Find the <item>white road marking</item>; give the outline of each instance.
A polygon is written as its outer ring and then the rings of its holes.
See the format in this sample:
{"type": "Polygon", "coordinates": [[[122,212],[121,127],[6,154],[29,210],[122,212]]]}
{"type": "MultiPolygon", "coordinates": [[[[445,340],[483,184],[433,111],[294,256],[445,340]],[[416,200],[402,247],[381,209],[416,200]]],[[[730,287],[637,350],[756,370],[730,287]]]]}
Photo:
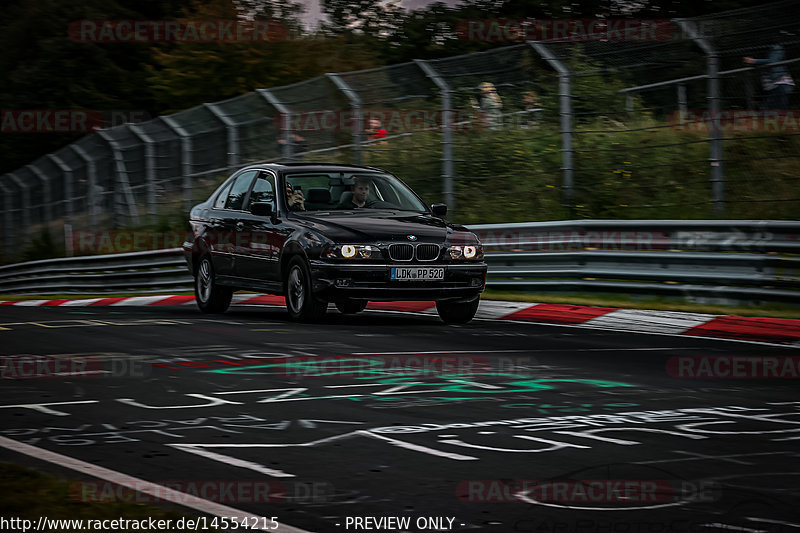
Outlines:
{"type": "Polygon", "coordinates": [[[745,517],[748,521],[760,522],[772,524],[776,524],[783,525],[795,528],[800,528],[800,524],[793,523],[776,520],[772,519],[752,517],[745,517]]]}
{"type": "Polygon", "coordinates": [[[101,301],[104,298],[94,298],[92,299],[71,300],[63,303],[58,307],[69,306],[87,306],[95,302],[101,301]]]}
{"type": "Polygon", "coordinates": [[[287,473],[280,470],[269,468],[257,463],[227,456],[203,449],[193,445],[175,444],[167,444],[169,446],[210,459],[241,468],[245,468],[274,477],[278,477],[282,478],[289,477],[295,477],[293,474],[287,473]]]}
{"type": "Polygon", "coordinates": [[[15,304],[15,306],[39,306],[44,303],[51,301],[49,300],[27,300],[23,301],[20,301],[15,304]]]}
{"type": "Polygon", "coordinates": [[[630,330],[640,332],[650,332],[678,334],[694,327],[702,325],[717,317],[717,315],[678,312],[620,309],[589,320],[583,323],[584,326],[620,330],[630,330]]]}
{"type": "Polygon", "coordinates": [[[131,297],[121,301],[110,304],[110,306],[129,306],[144,305],[148,305],[153,302],[161,301],[168,297],[161,295],[156,296],[151,296],[131,297]]]}
{"type": "Polygon", "coordinates": [[[489,300],[481,300],[475,317],[485,319],[497,319],[512,314],[521,310],[526,309],[540,305],[535,303],[512,302],[489,300]]]}
{"type": "Polygon", "coordinates": [[[701,524],[701,527],[713,528],[726,530],[733,531],[739,531],[751,533],[768,533],[768,531],[766,530],[755,529],[721,523],[710,523],[708,524],[701,524]]]}
{"type": "Polygon", "coordinates": [[[70,416],[69,413],[58,411],[54,409],[51,409],[47,406],[60,405],[85,404],[94,403],[99,403],[99,400],[87,400],[83,401],[56,402],[34,404],[36,403],[26,404],[0,405],[0,409],[5,408],[26,408],[36,410],[43,413],[58,416],[70,416]]]}
{"type": "MultiPolygon", "coordinates": [[[[246,519],[251,523],[262,524],[261,517],[241,510],[197,497],[160,485],[153,483],[113,470],[95,465],[67,456],[40,448],[4,437],[0,437],[0,446],[12,451],[20,453],[79,472],[146,494],[173,502],[206,514],[222,517],[237,517],[241,519],[246,519]]],[[[270,531],[277,533],[312,533],[310,532],[281,523],[277,529],[259,528],[259,530],[270,531]]]]}

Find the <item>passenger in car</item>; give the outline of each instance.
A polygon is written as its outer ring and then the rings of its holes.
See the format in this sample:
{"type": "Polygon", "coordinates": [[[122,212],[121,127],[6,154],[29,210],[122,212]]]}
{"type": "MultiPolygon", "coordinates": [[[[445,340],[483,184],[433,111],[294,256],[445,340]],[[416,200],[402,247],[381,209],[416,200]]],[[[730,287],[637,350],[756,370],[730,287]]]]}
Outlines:
{"type": "Polygon", "coordinates": [[[293,188],[291,184],[287,182],[286,185],[286,195],[287,205],[291,211],[305,211],[305,200],[301,189],[297,189],[293,188]]]}

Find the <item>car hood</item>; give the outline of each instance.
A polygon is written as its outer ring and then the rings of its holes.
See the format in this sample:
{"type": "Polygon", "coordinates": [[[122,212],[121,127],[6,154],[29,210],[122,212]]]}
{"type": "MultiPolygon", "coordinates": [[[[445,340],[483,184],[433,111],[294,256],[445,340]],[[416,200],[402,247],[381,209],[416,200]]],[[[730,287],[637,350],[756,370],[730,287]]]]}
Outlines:
{"type": "Polygon", "coordinates": [[[392,211],[390,212],[353,212],[349,214],[330,212],[318,215],[308,213],[301,215],[305,223],[316,231],[333,240],[339,242],[351,240],[355,242],[378,241],[410,241],[409,236],[415,236],[417,242],[433,242],[440,243],[445,241],[447,237],[455,228],[441,219],[430,215],[415,213],[400,213],[392,211]]]}

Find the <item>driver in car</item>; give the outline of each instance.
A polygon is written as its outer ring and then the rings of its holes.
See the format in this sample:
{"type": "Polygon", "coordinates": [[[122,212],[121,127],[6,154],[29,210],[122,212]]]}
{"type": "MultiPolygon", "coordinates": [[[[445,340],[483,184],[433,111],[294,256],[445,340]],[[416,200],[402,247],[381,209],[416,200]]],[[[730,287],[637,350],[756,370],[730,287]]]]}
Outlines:
{"type": "Polygon", "coordinates": [[[337,209],[349,209],[362,208],[367,205],[367,201],[370,191],[370,182],[363,178],[355,177],[353,186],[352,197],[349,199],[345,199],[337,205],[337,209]]]}

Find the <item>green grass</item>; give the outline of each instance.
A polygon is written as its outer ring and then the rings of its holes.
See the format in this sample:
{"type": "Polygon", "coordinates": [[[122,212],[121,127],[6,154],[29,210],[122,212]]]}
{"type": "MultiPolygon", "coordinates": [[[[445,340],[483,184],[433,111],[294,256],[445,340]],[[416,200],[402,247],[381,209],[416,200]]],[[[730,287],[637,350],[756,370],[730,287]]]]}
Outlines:
{"type": "MultiPolygon", "coordinates": [[[[121,518],[135,520],[172,520],[173,524],[182,517],[192,518],[195,516],[185,512],[173,505],[158,505],[122,502],[88,502],[82,501],[79,482],[92,480],[67,479],[39,472],[29,468],[7,463],[0,463],[0,516],[7,518],[19,518],[29,520],[36,524],[40,516],[50,519],[112,520],[121,518]]],[[[77,529],[60,529],[58,533],[71,533],[77,529]]],[[[134,529],[119,529],[115,531],[143,531],[134,529]]]]}
{"type": "Polygon", "coordinates": [[[632,298],[624,295],[614,294],[593,294],[579,293],[545,294],[510,292],[506,291],[487,290],[482,294],[482,299],[537,303],[551,303],[634,309],[674,311],[723,315],[800,319],[800,305],[774,303],[748,306],[744,305],[729,306],[684,302],[655,297],[632,298]]]}

